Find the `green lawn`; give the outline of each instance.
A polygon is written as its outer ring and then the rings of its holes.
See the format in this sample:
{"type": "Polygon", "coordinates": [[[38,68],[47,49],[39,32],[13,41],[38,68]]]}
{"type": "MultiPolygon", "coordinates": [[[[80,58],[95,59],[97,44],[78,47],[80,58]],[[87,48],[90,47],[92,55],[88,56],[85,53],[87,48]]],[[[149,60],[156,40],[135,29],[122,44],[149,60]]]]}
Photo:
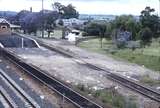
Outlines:
{"type": "Polygon", "coordinates": [[[143,65],[148,68],[149,68],[158,72],[160,72],[160,44],[158,39],[153,41],[150,47],[143,48],[139,49],[137,49],[134,51],[133,51],[130,49],[116,49],[112,44],[111,40],[103,40],[103,48],[100,48],[100,43],[99,39],[94,39],[90,40],[80,43],[78,46],[85,49],[96,52],[106,55],[108,55],[114,57],[116,59],[121,59],[126,60],[130,62],[140,64],[138,65],[143,65]]]}

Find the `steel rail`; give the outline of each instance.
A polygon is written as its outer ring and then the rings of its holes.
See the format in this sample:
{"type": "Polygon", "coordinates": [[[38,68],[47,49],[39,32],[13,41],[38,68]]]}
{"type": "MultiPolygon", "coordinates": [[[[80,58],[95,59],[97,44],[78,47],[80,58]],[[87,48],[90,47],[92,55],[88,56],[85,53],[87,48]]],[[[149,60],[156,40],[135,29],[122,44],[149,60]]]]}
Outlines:
{"type": "Polygon", "coordinates": [[[94,102],[83,96],[74,90],[70,88],[69,87],[58,80],[50,76],[43,71],[39,69],[40,68],[34,66],[30,64],[25,63],[22,59],[10,51],[9,51],[5,49],[1,48],[1,54],[6,57],[15,64],[26,72],[30,75],[32,76],[36,79],[37,79],[48,87],[54,91],[55,91],[60,95],[71,102],[72,103],[77,107],[80,108],[103,108],[103,107],[94,102]]]}
{"type": "Polygon", "coordinates": [[[8,83],[11,88],[12,88],[13,92],[14,92],[18,93],[18,98],[20,96],[22,100],[23,102],[24,100],[24,102],[26,106],[26,107],[35,108],[40,108],[40,106],[36,103],[34,99],[29,96],[18,84],[7,75],[4,71],[0,69],[0,76],[3,80],[4,79],[5,82],[8,83]]]}
{"type": "Polygon", "coordinates": [[[4,99],[7,103],[10,108],[18,108],[18,107],[14,101],[13,101],[5,90],[1,85],[0,88],[0,94],[4,99]]]}
{"type": "Polygon", "coordinates": [[[77,56],[66,51],[61,48],[58,49],[51,45],[47,44],[44,42],[38,39],[37,40],[39,43],[40,44],[46,48],[52,50],[52,51],[56,51],[61,54],[66,55],[68,57],[77,59],[83,62],[85,64],[82,64],[92,69],[99,70],[106,72],[106,77],[110,78],[110,79],[114,80],[120,84],[126,87],[143,95],[155,101],[160,102],[160,93],[156,91],[151,89],[151,88],[144,86],[143,85],[133,81],[129,79],[125,78],[124,77],[113,73],[108,70],[97,66],[90,63],[88,63],[84,60],[79,57],[77,57],[77,56]]]}

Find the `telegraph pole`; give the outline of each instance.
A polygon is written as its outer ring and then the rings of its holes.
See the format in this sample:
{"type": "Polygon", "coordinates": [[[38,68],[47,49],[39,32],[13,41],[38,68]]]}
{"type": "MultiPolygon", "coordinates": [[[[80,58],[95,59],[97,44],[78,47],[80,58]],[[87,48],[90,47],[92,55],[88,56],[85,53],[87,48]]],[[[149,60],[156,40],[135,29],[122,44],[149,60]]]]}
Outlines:
{"type": "Polygon", "coordinates": [[[44,0],[42,0],[42,39],[44,36],[44,0]]]}
{"type": "Polygon", "coordinates": [[[160,0],[159,1],[159,18],[160,16],[160,0]]]}

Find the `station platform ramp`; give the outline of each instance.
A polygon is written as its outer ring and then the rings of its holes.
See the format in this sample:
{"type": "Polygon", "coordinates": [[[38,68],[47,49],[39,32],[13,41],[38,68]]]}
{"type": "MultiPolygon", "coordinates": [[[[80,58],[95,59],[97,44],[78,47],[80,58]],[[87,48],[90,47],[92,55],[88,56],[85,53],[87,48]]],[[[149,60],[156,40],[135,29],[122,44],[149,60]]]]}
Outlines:
{"type": "Polygon", "coordinates": [[[13,35],[4,35],[0,36],[0,47],[5,48],[39,48],[40,47],[38,43],[33,39],[24,37],[22,37],[16,34],[11,34],[13,35]]]}

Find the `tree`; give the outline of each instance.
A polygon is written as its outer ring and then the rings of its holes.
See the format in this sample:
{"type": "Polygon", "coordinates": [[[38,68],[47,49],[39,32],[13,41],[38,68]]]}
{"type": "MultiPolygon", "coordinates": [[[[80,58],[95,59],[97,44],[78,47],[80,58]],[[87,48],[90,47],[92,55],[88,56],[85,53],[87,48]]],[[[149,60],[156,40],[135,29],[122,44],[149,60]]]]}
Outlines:
{"type": "Polygon", "coordinates": [[[158,16],[154,14],[155,10],[153,8],[147,7],[141,12],[140,19],[140,20],[142,27],[143,28],[147,28],[145,27],[151,28],[149,29],[153,32],[153,36],[155,37],[158,37],[159,35],[158,34],[160,27],[159,26],[160,22],[158,16]]]}
{"type": "Polygon", "coordinates": [[[74,6],[71,4],[67,5],[69,6],[63,7],[64,15],[63,13],[63,18],[67,19],[72,18],[78,18],[79,14],[76,10],[74,6]]]}
{"type": "Polygon", "coordinates": [[[51,11],[53,12],[46,13],[44,19],[45,24],[44,25],[45,30],[48,32],[48,37],[50,37],[50,33],[53,32],[56,25],[55,22],[58,18],[58,14],[57,16],[58,13],[55,11],[51,11]]]}
{"type": "Polygon", "coordinates": [[[23,18],[29,14],[30,12],[26,10],[23,10],[18,13],[17,14],[15,17],[15,19],[14,24],[18,24],[19,25],[23,23],[24,22],[23,18]]]}
{"type": "Polygon", "coordinates": [[[70,4],[66,6],[65,6],[58,2],[54,2],[56,3],[52,4],[53,9],[59,13],[59,19],[66,18],[64,19],[74,18],[78,18],[79,14],[76,10],[74,6],[71,4],[70,4]]]}
{"type": "Polygon", "coordinates": [[[110,22],[106,24],[106,31],[105,35],[106,33],[106,38],[109,38],[111,35],[113,30],[112,25],[110,22]]]}
{"type": "MultiPolygon", "coordinates": [[[[24,23],[23,18],[30,12],[26,10],[23,10],[21,11],[14,16],[13,16],[7,19],[13,24],[20,25],[23,30],[24,28],[24,23]]],[[[24,32],[25,34],[25,31],[24,32]]]]}
{"type": "Polygon", "coordinates": [[[99,36],[99,25],[96,23],[91,23],[87,24],[84,28],[84,32],[88,33],[85,35],[92,36],[99,36]]]}
{"type": "Polygon", "coordinates": [[[136,18],[131,15],[120,15],[122,16],[117,16],[116,19],[111,22],[111,28],[112,30],[117,29],[123,29],[124,31],[124,29],[132,33],[132,39],[134,39],[135,40],[137,36],[137,34],[140,30],[140,25],[138,21],[137,22],[136,18]]]}
{"type": "Polygon", "coordinates": [[[102,46],[103,42],[102,44],[103,38],[105,38],[106,29],[106,25],[104,24],[98,24],[99,28],[99,33],[101,45],[101,49],[102,47],[102,46]]]}
{"type": "Polygon", "coordinates": [[[64,8],[65,6],[58,2],[54,2],[56,3],[52,4],[53,10],[58,12],[59,14],[59,18],[61,18],[63,16],[64,12],[64,8]]]}
{"type": "Polygon", "coordinates": [[[107,37],[106,36],[106,31],[107,29],[106,24],[100,23],[89,23],[85,28],[84,26],[84,30],[87,34],[84,35],[93,36],[99,36],[101,45],[101,49],[102,47],[103,42],[102,44],[103,38],[107,37]]]}
{"type": "Polygon", "coordinates": [[[36,35],[37,31],[39,28],[39,20],[38,13],[31,13],[33,12],[29,13],[23,18],[23,25],[24,23],[23,28],[25,31],[26,32],[30,34],[33,33],[36,35]]]}
{"type": "Polygon", "coordinates": [[[140,36],[141,44],[144,48],[146,45],[150,45],[153,33],[152,32],[150,29],[151,28],[146,27],[142,29],[139,34],[140,36]]]}

